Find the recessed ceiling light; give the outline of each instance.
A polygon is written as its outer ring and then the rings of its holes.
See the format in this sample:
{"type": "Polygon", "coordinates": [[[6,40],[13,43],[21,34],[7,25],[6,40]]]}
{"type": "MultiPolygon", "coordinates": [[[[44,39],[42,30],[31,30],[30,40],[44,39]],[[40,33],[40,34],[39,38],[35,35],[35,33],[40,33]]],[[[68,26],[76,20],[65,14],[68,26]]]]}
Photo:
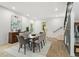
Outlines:
{"type": "Polygon", "coordinates": [[[55,16],[58,17],[58,15],[55,16]]]}
{"type": "Polygon", "coordinates": [[[13,5],[12,9],[15,10],[15,7],[13,5]]]}
{"type": "Polygon", "coordinates": [[[26,16],[30,16],[28,13],[26,16]]]}
{"type": "Polygon", "coordinates": [[[55,8],[55,11],[58,11],[58,8],[55,8]]]}

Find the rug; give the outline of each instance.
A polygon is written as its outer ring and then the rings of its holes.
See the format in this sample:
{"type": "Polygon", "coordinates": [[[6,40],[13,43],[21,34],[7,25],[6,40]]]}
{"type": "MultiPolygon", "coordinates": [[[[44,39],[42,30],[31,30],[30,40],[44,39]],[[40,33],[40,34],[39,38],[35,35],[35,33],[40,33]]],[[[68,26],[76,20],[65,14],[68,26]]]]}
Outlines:
{"type": "Polygon", "coordinates": [[[36,50],[34,54],[32,50],[31,52],[27,47],[26,51],[26,55],[24,55],[24,49],[22,48],[19,53],[18,51],[18,47],[19,49],[18,43],[14,46],[11,47],[4,50],[5,51],[10,54],[16,57],[46,57],[48,51],[51,45],[51,42],[50,41],[46,41],[45,47],[44,45],[40,52],[38,51],[40,50],[36,50]]]}

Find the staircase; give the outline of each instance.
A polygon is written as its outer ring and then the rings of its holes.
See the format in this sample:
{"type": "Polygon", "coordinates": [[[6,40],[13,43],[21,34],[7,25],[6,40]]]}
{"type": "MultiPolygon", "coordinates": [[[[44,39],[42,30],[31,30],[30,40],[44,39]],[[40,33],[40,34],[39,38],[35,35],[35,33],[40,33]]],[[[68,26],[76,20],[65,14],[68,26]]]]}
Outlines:
{"type": "Polygon", "coordinates": [[[64,26],[62,26],[58,28],[54,31],[53,30],[54,37],[58,40],[63,40],[64,38],[64,26]]]}
{"type": "Polygon", "coordinates": [[[60,33],[58,36],[56,36],[57,39],[64,39],[64,43],[67,48],[67,49],[70,55],[70,35],[71,23],[71,14],[73,2],[67,2],[66,12],[65,15],[64,26],[59,27],[59,28],[52,32],[54,33],[54,34],[62,30],[63,28],[63,34],[60,33]],[[63,38],[61,38],[61,37],[62,37],[63,38]]]}
{"type": "Polygon", "coordinates": [[[71,30],[70,32],[71,26],[71,14],[73,2],[68,2],[67,5],[65,17],[64,24],[64,32],[65,30],[64,35],[64,42],[66,46],[69,53],[70,55],[70,34],[71,30]]]}

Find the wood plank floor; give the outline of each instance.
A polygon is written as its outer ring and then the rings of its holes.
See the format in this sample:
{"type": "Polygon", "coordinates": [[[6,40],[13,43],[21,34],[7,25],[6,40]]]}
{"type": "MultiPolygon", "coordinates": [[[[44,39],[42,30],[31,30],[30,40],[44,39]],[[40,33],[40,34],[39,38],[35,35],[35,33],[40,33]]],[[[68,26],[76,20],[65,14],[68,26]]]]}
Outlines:
{"type": "Polygon", "coordinates": [[[65,46],[63,40],[59,40],[53,39],[52,42],[51,46],[47,54],[47,57],[68,57],[69,55],[69,54],[66,47],[65,46]]]}

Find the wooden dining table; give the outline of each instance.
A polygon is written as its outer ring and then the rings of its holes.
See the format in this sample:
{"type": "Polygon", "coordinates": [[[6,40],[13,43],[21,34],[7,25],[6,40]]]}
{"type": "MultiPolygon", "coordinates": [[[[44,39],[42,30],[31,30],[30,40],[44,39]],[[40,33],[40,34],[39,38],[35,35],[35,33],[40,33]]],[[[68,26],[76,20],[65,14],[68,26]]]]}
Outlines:
{"type": "Polygon", "coordinates": [[[28,38],[33,41],[31,41],[33,52],[35,52],[35,41],[38,39],[35,39],[39,37],[39,35],[38,34],[34,35],[30,34],[28,38]]]}

